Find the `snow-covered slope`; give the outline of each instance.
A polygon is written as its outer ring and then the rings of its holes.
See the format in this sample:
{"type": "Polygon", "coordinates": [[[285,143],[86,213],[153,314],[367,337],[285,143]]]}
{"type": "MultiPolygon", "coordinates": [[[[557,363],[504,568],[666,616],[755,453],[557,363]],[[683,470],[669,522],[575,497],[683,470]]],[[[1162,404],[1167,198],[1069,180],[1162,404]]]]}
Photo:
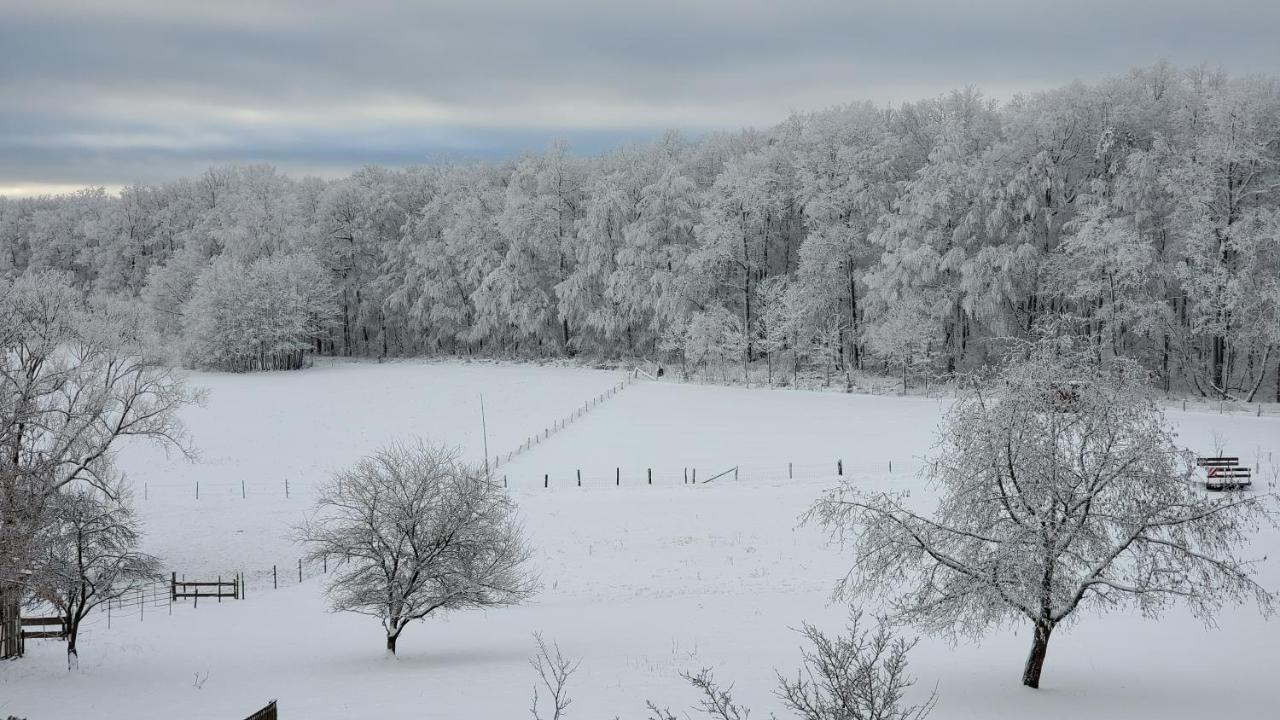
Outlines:
{"type": "MultiPolygon", "coordinates": [[[[212,390],[208,406],[185,413],[204,458],[194,465],[139,447],[122,453],[149,531],[146,547],[189,575],[247,570],[250,596],[241,602],[148,607],[145,614],[95,618],[82,642],[81,670],[67,674],[57,642],[32,642],[27,660],[0,665],[0,714],[50,718],[239,718],[274,697],[286,718],[526,718],[534,677],[527,663],[536,630],[584,662],[571,682],[571,718],[645,717],[644,700],[683,708],[694,698],[676,673],[711,666],[761,717],[776,709],[773,672],[796,667],[800,638],[792,629],[805,619],[836,630],[847,612],[828,595],[851,561],[796,519],[833,479],[837,458],[847,474],[876,487],[919,487],[913,472],[930,445],[944,404],[935,400],[636,383],[504,468],[538,554],[544,592],[527,607],[436,617],[405,631],[397,659],[385,659],[376,620],[326,612],[319,575],[298,584],[289,528],[305,511],[312,483],[389,439],[422,435],[459,445],[478,460],[481,453],[478,395],[484,391],[491,452],[509,449],[620,379],[618,373],[524,366],[402,363],[346,365],[289,374],[195,377],[212,390]],[[683,485],[684,468],[698,468],[699,479],[737,465],[741,470],[708,484],[683,485]],[[282,588],[271,590],[270,566],[280,565],[282,588]]],[[[928,638],[913,652],[912,667],[924,691],[938,685],[937,718],[1139,718],[1270,717],[1280,700],[1274,676],[1280,627],[1249,608],[1225,608],[1214,631],[1178,611],[1157,622],[1130,615],[1091,617],[1053,637],[1041,691],[1022,689],[1018,680],[1031,635],[1017,627],[956,648],[928,638]]],[[[1211,452],[1217,440],[1249,461],[1280,452],[1280,419],[1172,412],[1186,445],[1211,452]]],[[[1257,554],[1280,551],[1280,537],[1271,531],[1258,538],[1257,554]]],[[[1280,566],[1272,559],[1263,572],[1269,587],[1280,588],[1280,566]]]]}

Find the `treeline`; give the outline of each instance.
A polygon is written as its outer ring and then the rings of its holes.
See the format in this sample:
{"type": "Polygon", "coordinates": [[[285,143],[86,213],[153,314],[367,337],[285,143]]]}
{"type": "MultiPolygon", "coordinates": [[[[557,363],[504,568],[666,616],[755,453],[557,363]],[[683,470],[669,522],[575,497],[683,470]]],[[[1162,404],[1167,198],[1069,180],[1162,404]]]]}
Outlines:
{"type": "Polygon", "coordinates": [[[134,298],[148,307],[157,332],[180,342],[189,364],[239,370],[294,366],[306,352],[368,356],[436,354],[642,356],[699,366],[751,365],[901,373],[904,381],[972,369],[998,357],[1004,339],[1051,335],[1075,337],[1100,356],[1136,358],[1169,390],[1252,401],[1280,386],[1280,81],[1156,65],[1093,85],[1076,84],[999,104],[971,90],[892,108],[855,104],[792,117],[774,128],[688,140],[672,133],[654,143],[590,158],[574,157],[561,146],[500,164],[477,163],[398,170],[369,167],[341,180],[291,179],[266,166],[220,168],[160,186],[127,186],[117,198],[95,189],[64,196],[0,202],[0,273],[63,269],[83,291],[134,298]]]}

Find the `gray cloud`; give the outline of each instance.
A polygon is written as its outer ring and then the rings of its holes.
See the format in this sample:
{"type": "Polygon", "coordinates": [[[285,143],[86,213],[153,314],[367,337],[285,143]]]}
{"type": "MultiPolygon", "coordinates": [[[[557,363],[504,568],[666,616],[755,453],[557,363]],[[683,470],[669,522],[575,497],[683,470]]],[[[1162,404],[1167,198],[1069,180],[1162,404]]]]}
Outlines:
{"type": "Polygon", "coordinates": [[[384,0],[190,3],[139,1],[45,0],[39,3],[0,1],[0,188],[163,180],[221,162],[271,161],[292,172],[338,173],[369,162],[400,166],[440,157],[499,156],[544,146],[552,137],[564,137],[580,152],[593,152],[673,128],[691,132],[772,124],[788,114],[858,99],[894,102],[935,95],[953,87],[975,85],[996,96],[1113,74],[1163,58],[1184,66],[1207,62],[1237,73],[1280,71],[1280,3],[1231,0],[1209,3],[1184,0],[1041,2],[760,2],[755,0],[621,3],[594,1],[392,3],[384,0]]]}

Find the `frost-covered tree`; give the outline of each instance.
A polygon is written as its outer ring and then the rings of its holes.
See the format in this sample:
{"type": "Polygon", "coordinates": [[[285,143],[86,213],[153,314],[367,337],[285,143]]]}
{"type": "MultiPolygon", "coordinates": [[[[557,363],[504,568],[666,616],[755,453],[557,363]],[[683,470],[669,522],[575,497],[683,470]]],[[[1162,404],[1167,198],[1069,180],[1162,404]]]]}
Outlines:
{"type": "Polygon", "coordinates": [[[1194,482],[1190,453],[1178,448],[1141,368],[1123,358],[1098,364],[1089,353],[1074,353],[1049,343],[1029,349],[994,376],[968,387],[947,415],[938,453],[926,462],[925,472],[939,496],[933,513],[924,513],[901,495],[869,492],[848,482],[818,502],[809,515],[854,549],[856,564],[838,590],[849,595],[888,597],[896,616],[932,633],[978,636],[998,626],[1029,622],[1034,637],[1021,682],[1038,688],[1051,634],[1091,610],[1103,613],[1132,607],[1151,617],[1180,602],[1208,623],[1225,604],[1252,601],[1270,615],[1276,598],[1258,584],[1248,553],[1250,531],[1273,518],[1275,497],[1267,493],[1208,496],[1194,482]]]}
{"type": "Polygon", "coordinates": [[[113,459],[119,441],[129,437],[150,440],[185,453],[189,452],[178,410],[201,398],[186,387],[182,376],[162,363],[141,332],[138,317],[120,304],[88,306],[60,275],[38,274],[0,283],[0,609],[7,625],[0,629],[0,656],[11,657],[21,652],[17,607],[23,595],[30,589],[34,559],[45,550],[39,544],[64,493],[91,488],[114,497],[118,479],[113,459]]]}
{"type": "Polygon", "coordinates": [[[246,264],[229,257],[219,257],[202,273],[182,311],[185,355],[191,366],[238,371],[301,368],[307,352],[314,349],[319,339],[335,321],[338,313],[336,298],[330,275],[312,257],[283,255],[262,258],[246,264]]]}
{"type": "Polygon", "coordinates": [[[1076,83],[999,102],[971,88],[895,107],[856,103],[791,117],[772,127],[686,140],[674,134],[593,157],[572,156],[562,144],[506,163],[466,163],[401,170],[367,167],[339,180],[292,179],[269,166],[221,167],[164,185],[127,187],[117,198],[100,189],[0,203],[0,275],[52,268],[67,273],[79,291],[145,301],[162,336],[177,339],[195,280],[218,257],[246,265],[265,258],[310,254],[328,274],[337,295],[337,320],[316,337],[317,353],[377,356],[435,353],[488,355],[621,357],[665,353],[675,362],[691,315],[718,306],[738,315],[748,364],[783,353],[830,375],[865,370],[867,329],[885,324],[901,298],[919,301],[939,372],[947,378],[998,362],[1004,341],[1050,334],[1089,343],[1097,357],[1122,356],[1141,362],[1165,391],[1243,402],[1280,396],[1276,276],[1280,276],[1280,142],[1280,80],[1158,64],[1090,84],[1076,83]],[[780,302],[788,326],[782,341],[771,306],[780,302]]]}
{"type": "Polygon", "coordinates": [[[865,340],[871,352],[900,370],[903,394],[907,392],[910,372],[914,369],[927,372],[932,362],[931,344],[938,338],[937,322],[916,298],[903,298],[890,306],[866,332],[865,340]]]}
{"type": "Polygon", "coordinates": [[[692,315],[684,333],[682,352],[688,360],[698,366],[714,365],[720,368],[722,376],[731,363],[742,362],[745,370],[745,356],[747,346],[740,316],[718,305],[705,311],[701,311],[692,315]]]}
{"type": "Polygon", "coordinates": [[[394,655],[398,638],[409,623],[439,612],[469,608],[498,607],[519,603],[534,594],[537,584],[527,565],[531,553],[509,496],[479,469],[461,462],[456,451],[420,443],[390,445],[339,473],[319,489],[313,513],[297,533],[311,559],[337,562],[326,591],[334,609],[378,617],[385,631],[387,651],[394,655]]]}
{"type": "Polygon", "coordinates": [[[35,595],[54,606],[62,617],[67,634],[66,643],[69,668],[78,664],[78,640],[81,623],[91,611],[106,603],[134,593],[160,575],[159,560],[138,550],[141,533],[140,524],[129,505],[127,490],[118,484],[105,493],[95,489],[77,488],[62,492],[56,498],[50,521],[42,531],[41,551],[35,558],[32,573],[35,595]]]}

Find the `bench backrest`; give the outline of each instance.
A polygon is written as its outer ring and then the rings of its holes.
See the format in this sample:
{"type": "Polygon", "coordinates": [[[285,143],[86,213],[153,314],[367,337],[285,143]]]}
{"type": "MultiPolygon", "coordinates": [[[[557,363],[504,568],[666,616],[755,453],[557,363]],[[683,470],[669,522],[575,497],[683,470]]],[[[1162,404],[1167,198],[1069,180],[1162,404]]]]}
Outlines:
{"type": "Polygon", "coordinates": [[[1196,460],[1197,466],[1204,467],[1226,467],[1239,465],[1239,457],[1201,457],[1196,460]]]}

